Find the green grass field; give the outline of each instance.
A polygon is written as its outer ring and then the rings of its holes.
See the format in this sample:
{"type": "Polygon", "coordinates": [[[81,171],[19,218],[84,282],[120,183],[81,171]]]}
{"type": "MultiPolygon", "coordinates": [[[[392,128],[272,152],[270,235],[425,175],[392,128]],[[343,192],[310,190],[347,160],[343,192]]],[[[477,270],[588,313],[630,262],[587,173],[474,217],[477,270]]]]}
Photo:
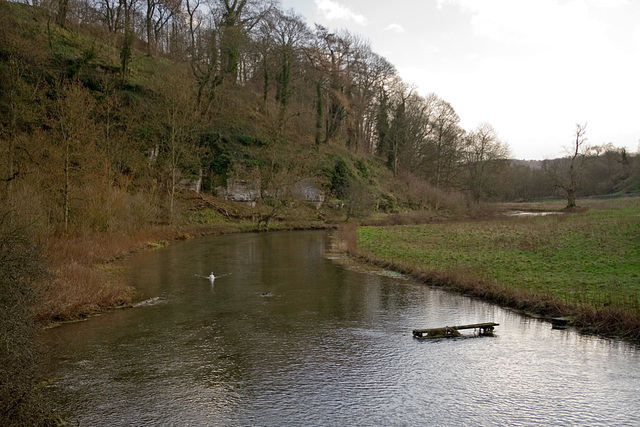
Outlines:
{"type": "Polygon", "coordinates": [[[627,312],[640,312],[640,198],[592,202],[587,212],[520,218],[507,218],[487,221],[459,222],[406,226],[374,227],[360,227],[358,231],[358,251],[374,258],[404,265],[419,270],[434,270],[453,273],[458,276],[488,280],[503,288],[555,299],[569,305],[596,308],[607,307],[621,309],[627,312]]]}

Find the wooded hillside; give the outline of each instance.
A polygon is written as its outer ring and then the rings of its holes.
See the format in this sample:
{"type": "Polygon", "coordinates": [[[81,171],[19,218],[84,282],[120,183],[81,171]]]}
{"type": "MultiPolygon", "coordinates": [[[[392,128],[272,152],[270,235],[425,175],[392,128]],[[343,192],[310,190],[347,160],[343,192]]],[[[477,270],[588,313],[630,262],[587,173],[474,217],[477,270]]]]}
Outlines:
{"type": "MultiPolygon", "coordinates": [[[[294,11],[283,11],[275,1],[245,0],[177,0],[62,0],[58,2],[34,1],[32,5],[0,1],[0,161],[1,197],[42,232],[126,230],[156,223],[173,224],[184,220],[184,206],[178,194],[191,186],[211,195],[227,192],[232,182],[254,187],[253,198],[270,208],[272,216],[293,197],[296,183],[318,191],[350,217],[375,209],[390,212],[407,209],[444,210],[488,200],[526,199],[552,195],[561,174],[552,175],[562,161],[545,161],[539,169],[508,161],[509,149],[489,123],[472,130],[463,130],[453,106],[433,93],[424,97],[400,79],[394,67],[355,33],[333,33],[319,25],[311,29],[294,11]]],[[[638,190],[638,157],[611,146],[583,155],[597,160],[584,169],[583,195],[638,190]]]]}

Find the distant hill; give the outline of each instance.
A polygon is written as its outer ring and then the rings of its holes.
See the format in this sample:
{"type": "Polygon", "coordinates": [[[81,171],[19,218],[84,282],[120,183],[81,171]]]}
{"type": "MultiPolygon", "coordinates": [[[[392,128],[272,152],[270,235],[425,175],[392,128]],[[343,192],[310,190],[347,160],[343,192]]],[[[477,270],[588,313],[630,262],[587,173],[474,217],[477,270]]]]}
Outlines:
{"type": "Polygon", "coordinates": [[[526,166],[534,170],[540,170],[542,169],[543,161],[541,160],[523,160],[511,159],[510,161],[512,165],[521,165],[526,166]]]}

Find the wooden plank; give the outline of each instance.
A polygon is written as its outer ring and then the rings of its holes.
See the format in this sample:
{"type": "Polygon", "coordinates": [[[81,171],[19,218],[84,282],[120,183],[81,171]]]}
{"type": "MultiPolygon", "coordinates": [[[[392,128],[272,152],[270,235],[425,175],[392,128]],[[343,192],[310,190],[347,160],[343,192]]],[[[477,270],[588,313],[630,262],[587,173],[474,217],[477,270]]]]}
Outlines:
{"type": "Polygon", "coordinates": [[[419,329],[413,329],[413,336],[419,338],[440,338],[460,336],[459,329],[480,329],[484,333],[493,331],[494,326],[499,326],[499,323],[489,322],[473,324],[439,328],[419,329]]]}
{"type": "Polygon", "coordinates": [[[498,326],[500,324],[491,322],[486,322],[488,323],[484,323],[472,324],[468,325],[454,326],[455,329],[480,329],[498,326]]]}
{"type": "MultiPolygon", "coordinates": [[[[498,326],[500,324],[491,322],[482,323],[465,325],[458,326],[444,327],[447,328],[451,328],[460,330],[461,329],[481,329],[498,326]]],[[[429,328],[427,329],[415,329],[413,333],[426,333],[432,330],[442,329],[444,328],[429,328]]]]}

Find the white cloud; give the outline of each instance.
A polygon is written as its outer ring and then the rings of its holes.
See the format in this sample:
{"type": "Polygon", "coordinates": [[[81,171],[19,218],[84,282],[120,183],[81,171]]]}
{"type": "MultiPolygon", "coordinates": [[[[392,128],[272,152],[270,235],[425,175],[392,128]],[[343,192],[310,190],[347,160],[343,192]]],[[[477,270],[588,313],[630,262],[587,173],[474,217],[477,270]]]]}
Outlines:
{"type": "Polygon", "coordinates": [[[629,4],[629,0],[590,0],[593,5],[597,7],[604,8],[615,8],[625,6],[629,4]]]}
{"type": "Polygon", "coordinates": [[[437,9],[443,9],[446,4],[452,3],[448,0],[436,0],[436,5],[437,9]]]}
{"type": "Polygon", "coordinates": [[[636,25],[633,30],[633,38],[635,42],[637,51],[640,52],[640,25],[636,25]]]}
{"type": "Polygon", "coordinates": [[[328,21],[339,20],[352,21],[360,25],[365,25],[369,22],[365,16],[355,13],[345,6],[333,0],[315,0],[315,4],[323,14],[328,21]]]}
{"type": "Polygon", "coordinates": [[[507,45],[524,45],[545,47],[549,46],[554,47],[561,45],[587,45],[600,40],[607,27],[589,14],[589,9],[584,0],[575,0],[568,2],[561,2],[557,0],[539,0],[527,2],[515,2],[511,0],[488,0],[484,1],[470,0],[439,0],[439,6],[452,5],[467,13],[471,14],[471,24],[476,35],[486,37],[507,45]]]}
{"type": "Polygon", "coordinates": [[[405,29],[400,25],[396,23],[393,23],[384,28],[385,31],[393,31],[400,34],[405,32],[405,29]]]}
{"type": "Polygon", "coordinates": [[[428,45],[424,48],[424,52],[428,54],[437,54],[441,52],[441,48],[440,47],[436,45],[431,44],[429,45],[428,45]]]}

